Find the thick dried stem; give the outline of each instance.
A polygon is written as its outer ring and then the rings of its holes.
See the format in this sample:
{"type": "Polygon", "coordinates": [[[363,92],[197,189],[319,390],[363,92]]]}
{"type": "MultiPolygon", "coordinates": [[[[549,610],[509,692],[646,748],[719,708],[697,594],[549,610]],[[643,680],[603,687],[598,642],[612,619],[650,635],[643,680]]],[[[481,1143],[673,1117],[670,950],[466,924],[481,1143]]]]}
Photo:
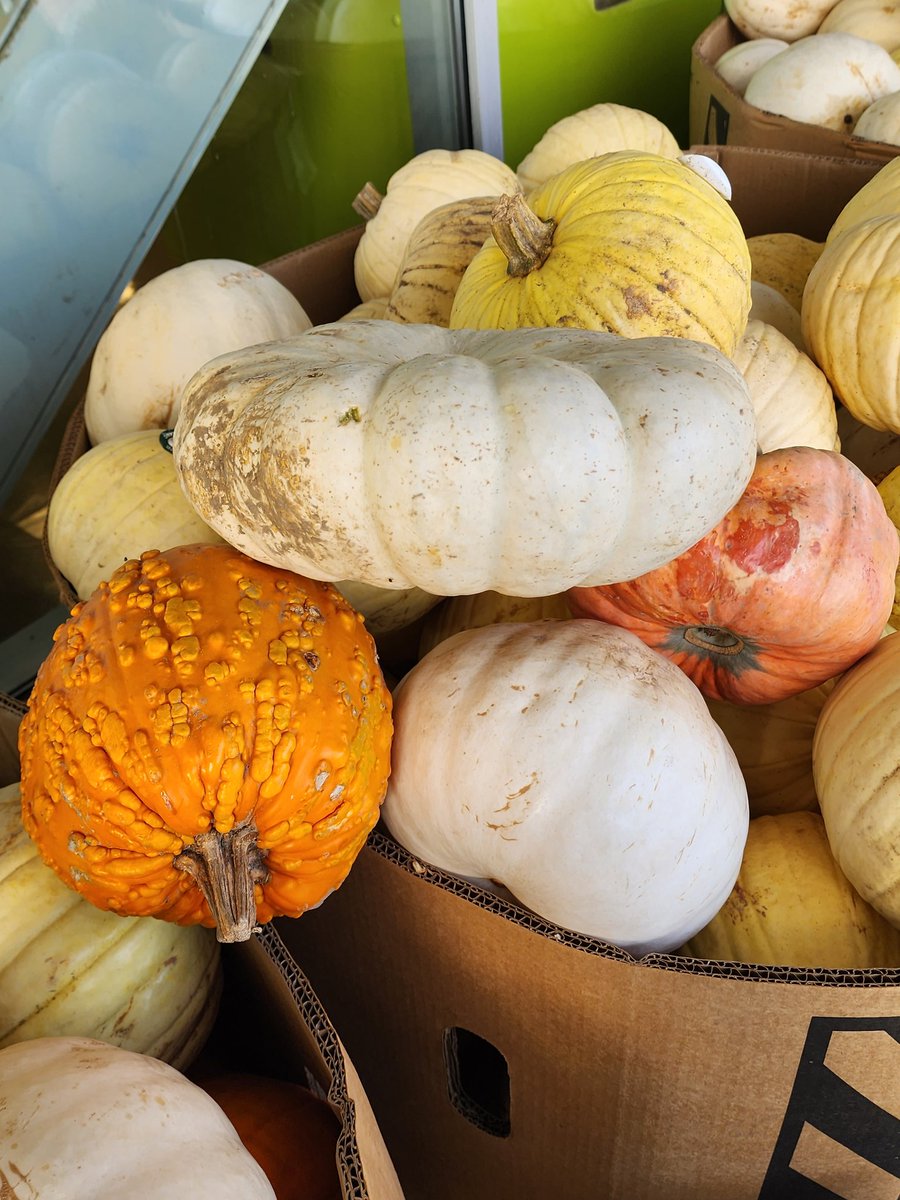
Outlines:
{"type": "Polygon", "coordinates": [[[257,828],[251,819],[223,834],[211,830],[202,834],[174,860],[175,867],[190,874],[202,892],[215,921],[217,940],[222,943],[246,942],[257,929],[254,885],[268,880],[263,854],[256,843],[257,828]]]}
{"type": "Polygon", "coordinates": [[[542,265],[550,253],[556,222],[551,219],[544,220],[530,209],[521,193],[501,195],[491,214],[491,231],[496,242],[508,260],[507,274],[518,277],[525,276],[542,265]]]}
{"type": "Polygon", "coordinates": [[[367,221],[371,219],[378,211],[384,198],[378,191],[371,182],[367,182],[353,200],[352,207],[357,214],[367,221]]]}

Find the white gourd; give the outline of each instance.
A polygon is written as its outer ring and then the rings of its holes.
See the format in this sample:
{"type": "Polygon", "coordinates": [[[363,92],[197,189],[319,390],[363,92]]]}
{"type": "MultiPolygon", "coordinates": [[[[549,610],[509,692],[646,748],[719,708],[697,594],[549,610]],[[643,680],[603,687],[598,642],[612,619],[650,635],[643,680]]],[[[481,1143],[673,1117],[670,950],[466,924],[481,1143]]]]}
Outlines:
{"type": "Polygon", "coordinates": [[[738,499],[751,475],[756,451],[755,420],[746,384],[730,359],[706,344],[683,338],[628,339],[597,331],[576,329],[458,330],[378,321],[326,324],[288,341],[237,353],[198,373],[187,388],[173,446],[180,481],[193,507],[229,542],[256,558],[318,579],[351,579],[390,588],[417,587],[438,596],[494,590],[513,595],[550,595],[583,580],[625,580],[669,560],[706,533],[738,499]],[[277,419],[272,416],[271,398],[278,396],[277,419]]]}
{"type": "Polygon", "coordinates": [[[774,56],[755,72],[744,93],[745,102],[767,112],[787,117],[801,123],[816,125],[850,134],[862,112],[882,96],[900,90],[900,67],[883,47],[853,35],[835,32],[813,35],[792,43],[787,49],[774,56]]]}
{"type": "Polygon", "coordinates": [[[773,287],[755,280],[751,280],[751,305],[748,321],[758,321],[774,327],[800,351],[806,351],[802,333],[800,313],[783,294],[773,287]]]}
{"type": "Polygon", "coordinates": [[[131,1196],[145,1200],[174,1200],[177,1196],[198,1200],[273,1200],[276,1193],[219,1105],[198,1086],[165,1062],[90,1038],[52,1037],[31,1040],[0,1050],[0,1178],[4,1193],[18,1200],[119,1200],[131,1196]]]}
{"type": "Polygon", "coordinates": [[[784,0],[725,0],[725,10],[734,25],[748,38],[775,37],[790,42],[814,33],[838,0],[791,0],[790,4],[784,0]]]}
{"type": "Polygon", "coordinates": [[[878,99],[862,113],[854,129],[854,136],[866,140],[881,142],[891,145],[900,146],[900,90],[878,99]]]}
{"type": "Polygon", "coordinates": [[[117,311],[100,338],[93,356],[85,398],[85,425],[92,445],[133,430],[171,428],[179,415],[181,388],[196,370],[217,355],[246,346],[299,333],[311,326],[310,318],[292,293],[272,276],[257,267],[229,259],[199,259],[169,269],[141,286],[117,311]]]}
{"type": "Polygon", "coordinates": [[[629,632],[592,619],[493,624],[455,634],[432,650],[408,672],[395,690],[392,774],[381,814],[392,836],[418,858],[457,876],[499,883],[530,910],[569,929],[601,938],[637,955],[673,949],[705,925],[728,896],[739,869],[749,821],[747,791],[734,753],[708,711],[699,691],[677,667],[629,632]]]}
{"type": "Polygon", "coordinates": [[[740,95],[744,95],[747,85],[755,72],[774,55],[787,48],[788,42],[780,38],[760,37],[737,43],[722,54],[715,63],[715,71],[730,87],[740,95]]]}

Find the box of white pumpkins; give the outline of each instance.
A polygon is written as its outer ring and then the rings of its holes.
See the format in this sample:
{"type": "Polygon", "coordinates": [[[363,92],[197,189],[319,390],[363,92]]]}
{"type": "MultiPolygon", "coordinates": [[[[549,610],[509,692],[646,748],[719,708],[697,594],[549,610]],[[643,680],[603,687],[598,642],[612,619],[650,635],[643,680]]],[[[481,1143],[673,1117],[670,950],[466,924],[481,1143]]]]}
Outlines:
{"type": "Polygon", "coordinates": [[[819,3],[759,5],[736,0],[696,38],[692,48],[689,111],[689,135],[692,142],[716,145],[743,145],[886,161],[900,153],[900,68],[894,52],[900,48],[900,11],[894,6],[847,0],[819,3]]]}
{"type": "Polygon", "coordinates": [[[0,956],[0,1177],[10,1198],[52,1192],[76,1200],[134,1192],[146,1197],[186,1190],[194,1197],[302,1198],[313,1200],[401,1200],[402,1192],[360,1078],[319,999],[272,926],[240,945],[220,946],[212,929],[179,926],[147,917],[125,917],[96,907],[65,886],[41,859],[22,826],[17,736],[24,705],[0,694],[0,906],[4,931],[0,956]],[[159,1105],[146,1106],[147,1087],[159,1094],[159,1105]]]}
{"type": "MultiPolygon", "coordinates": [[[[180,483],[160,430],[146,431],[166,478],[125,501],[123,518],[207,496],[198,513],[218,535],[263,558],[334,551],[323,572],[341,588],[356,582],[331,538],[365,513],[363,479],[385,511],[359,542],[359,556],[378,563],[391,513],[430,531],[387,576],[372,570],[367,587],[401,594],[402,604],[363,608],[391,688],[392,746],[381,815],[339,887],[299,917],[274,916],[271,928],[321,1000],[358,1071],[407,1200],[570,1199],[748,1200],[816,1196],[893,1200],[900,1186],[900,914],[897,877],[900,638],[894,637],[900,447],[896,397],[880,379],[848,379],[839,336],[851,330],[875,365],[897,325],[896,276],[874,279],[870,329],[841,304],[863,303],[858,282],[841,298],[824,267],[844,270],[857,223],[829,251],[825,240],[852,202],[874,221],[880,163],[756,148],[695,145],[728,176],[732,203],[682,165],[659,168],[679,199],[651,237],[632,221],[642,188],[632,172],[618,209],[624,247],[648,249],[657,282],[647,300],[621,246],[593,276],[593,291],[625,261],[624,319],[642,320],[701,279],[693,302],[739,309],[728,354],[692,337],[644,341],[573,329],[565,307],[556,328],[428,328],[411,319],[372,320],[396,302],[361,288],[360,225],[265,266],[303,305],[310,335],[218,358],[187,384],[172,440],[180,483]],[[620,484],[595,549],[616,565],[583,569],[574,589],[554,573],[597,495],[599,470],[620,484]],[[446,581],[474,546],[494,570],[550,529],[531,582],[498,574],[454,591],[446,581]],[[700,238],[682,259],[678,228],[708,203],[736,256],[725,271],[700,238]],[[716,526],[701,511],[716,471],[733,491],[716,526]],[[800,311],[805,291],[830,298],[843,330],[800,311]],[[512,391],[490,420],[482,414],[488,367],[512,391]],[[328,469],[313,515],[292,523],[320,460],[328,469]],[[681,550],[650,569],[640,557],[655,538],[680,540],[681,550]],[[749,310],[749,274],[786,308],[749,310]],[[521,520],[516,537],[489,541],[486,531],[506,515],[521,520]],[[259,455],[255,488],[227,490],[259,455]],[[642,485],[624,448],[626,431],[643,456],[642,485]],[[189,490],[202,448],[211,453],[201,488],[189,490]],[[500,409],[519,432],[499,445],[500,409]],[[474,439],[459,414],[482,413],[474,439]],[[356,507],[330,511],[349,487],[356,507]],[[232,434],[232,402],[249,422],[232,434]],[[364,471],[355,456],[365,444],[375,456],[364,471]],[[579,399],[596,377],[605,396],[579,399]],[[291,414],[280,424],[279,399],[291,395],[291,414]],[[659,462],[665,438],[683,450],[659,462]],[[266,467],[259,449],[270,437],[275,449],[266,467]]],[[[77,412],[65,437],[48,517],[48,547],[66,598],[89,595],[97,575],[141,549],[96,538],[114,466],[77,412]],[[95,454],[96,478],[61,504],[68,479],[95,454]]],[[[575,203],[534,222],[521,202],[498,219],[519,224],[503,249],[526,258],[553,232],[542,263],[565,245],[575,203]]],[[[523,303],[530,295],[488,245],[484,266],[523,303]]],[[[431,268],[444,243],[430,234],[431,268]]]]}

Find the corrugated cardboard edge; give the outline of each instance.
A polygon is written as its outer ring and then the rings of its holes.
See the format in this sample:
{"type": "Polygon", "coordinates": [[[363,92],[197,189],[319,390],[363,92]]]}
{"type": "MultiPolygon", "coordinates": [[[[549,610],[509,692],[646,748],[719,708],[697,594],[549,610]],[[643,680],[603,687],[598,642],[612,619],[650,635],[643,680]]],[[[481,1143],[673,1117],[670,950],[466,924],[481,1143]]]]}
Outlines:
{"type": "MultiPolygon", "coordinates": [[[[259,992],[259,1001],[265,1009],[265,1019],[278,1025],[280,1034],[302,1049],[301,1061],[319,1085],[342,1122],[335,1157],[345,1200],[403,1200],[403,1193],[370,1104],[356,1070],[312,985],[291,957],[274,927],[266,926],[247,943],[225,949],[237,958],[243,972],[259,992]]],[[[25,704],[0,692],[0,787],[19,779],[17,729],[26,709],[25,704]]]]}
{"type": "Polygon", "coordinates": [[[724,13],[715,19],[697,38],[692,46],[689,110],[689,135],[692,142],[716,145],[737,144],[885,162],[900,154],[900,147],[880,142],[870,141],[823,127],[802,123],[780,115],[769,113],[750,104],[717,74],[714,64],[725,51],[746,39],[724,13]]]}

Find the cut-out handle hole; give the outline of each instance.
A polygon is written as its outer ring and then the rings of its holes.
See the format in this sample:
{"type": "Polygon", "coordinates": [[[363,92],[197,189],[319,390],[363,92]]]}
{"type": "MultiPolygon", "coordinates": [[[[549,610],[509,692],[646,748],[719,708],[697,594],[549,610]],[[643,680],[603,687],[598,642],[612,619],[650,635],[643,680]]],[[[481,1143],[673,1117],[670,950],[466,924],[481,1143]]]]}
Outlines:
{"type": "Polygon", "coordinates": [[[460,1027],[450,1027],[443,1032],[443,1051],[448,1080],[449,1097],[455,1108],[469,1121],[483,1131],[498,1137],[507,1137],[510,1133],[510,1092],[509,1073],[506,1059],[498,1049],[485,1039],[470,1031],[460,1027]]]}

